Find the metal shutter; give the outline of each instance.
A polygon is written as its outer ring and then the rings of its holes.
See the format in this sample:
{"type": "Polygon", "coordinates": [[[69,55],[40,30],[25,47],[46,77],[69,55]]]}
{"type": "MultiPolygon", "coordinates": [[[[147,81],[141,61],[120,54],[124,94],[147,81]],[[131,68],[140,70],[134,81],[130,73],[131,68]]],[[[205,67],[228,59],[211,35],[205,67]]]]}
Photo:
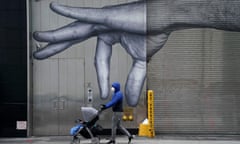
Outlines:
{"type": "Polygon", "coordinates": [[[240,118],[239,114],[240,102],[240,76],[238,75],[240,71],[240,41],[239,43],[240,33],[226,32],[209,29],[191,29],[172,33],[165,47],[154,56],[148,65],[148,88],[155,91],[155,128],[158,133],[199,134],[240,134],[240,118]]]}
{"type": "MultiPolygon", "coordinates": [[[[240,33],[219,31],[211,29],[191,29],[193,30],[188,30],[173,32],[170,36],[168,41],[164,48],[154,55],[148,65],[147,74],[148,78],[147,82],[148,88],[155,91],[155,129],[157,133],[178,134],[240,134],[240,96],[240,74],[239,76],[240,68],[240,33]]],[[[150,3],[147,3],[147,28],[156,28],[165,22],[155,18],[157,15],[165,16],[160,11],[166,7],[161,7],[161,1],[154,0],[156,1],[149,0],[150,3]],[[154,10],[159,9],[159,11],[154,10]]]]}

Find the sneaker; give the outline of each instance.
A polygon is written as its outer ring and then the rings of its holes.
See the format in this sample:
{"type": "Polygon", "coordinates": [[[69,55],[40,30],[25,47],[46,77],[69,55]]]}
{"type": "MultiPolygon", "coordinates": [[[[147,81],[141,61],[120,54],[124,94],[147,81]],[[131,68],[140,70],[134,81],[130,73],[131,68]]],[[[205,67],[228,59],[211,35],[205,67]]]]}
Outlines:
{"type": "Polygon", "coordinates": [[[115,144],[115,140],[109,140],[111,141],[107,142],[107,144],[115,144]]]}

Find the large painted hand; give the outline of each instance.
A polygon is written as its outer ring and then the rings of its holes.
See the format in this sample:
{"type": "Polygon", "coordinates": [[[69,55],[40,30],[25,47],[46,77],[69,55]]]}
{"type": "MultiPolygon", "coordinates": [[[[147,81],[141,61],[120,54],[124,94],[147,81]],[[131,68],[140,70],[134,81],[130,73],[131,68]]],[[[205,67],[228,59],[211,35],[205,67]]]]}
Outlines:
{"type": "Polygon", "coordinates": [[[130,54],[133,59],[133,64],[128,76],[127,81],[125,87],[125,92],[128,104],[134,107],[138,102],[139,98],[144,82],[146,75],[146,60],[158,51],[165,43],[167,39],[168,35],[164,34],[149,36],[141,35],[130,33],[123,32],[113,31],[109,28],[101,25],[84,23],[77,21],[61,28],[55,30],[43,32],[34,32],[33,36],[36,41],[43,42],[48,42],[47,46],[38,50],[34,52],[33,56],[37,59],[45,59],[58,53],[70,47],[74,44],[81,42],[89,38],[94,36],[98,36],[97,47],[95,57],[95,65],[97,73],[98,82],[100,90],[101,97],[104,99],[108,97],[109,93],[109,74],[110,60],[112,52],[112,45],[113,45],[119,42],[129,55],[130,54]]]}
{"type": "Polygon", "coordinates": [[[34,52],[34,57],[37,59],[44,59],[56,54],[70,47],[75,44],[94,36],[98,36],[97,49],[95,59],[95,64],[101,96],[102,98],[106,98],[109,94],[109,71],[112,45],[116,43],[120,43],[126,51],[133,59],[133,64],[128,76],[125,87],[125,92],[128,104],[132,106],[137,105],[139,99],[146,75],[146,61],[150,59],[159,49],[161,49],[167,40],[168,34],[166,33],[155,34],[146,36],[146,6],[145,1],[135,2],[121,5],[111,6],[98,9],[99,8],[76,8],[60,5],[56,3],[51,3],[50,7],[54,11],[64,16],[76,19],[78,20],[59,29],[43,32],[35,32],[33,35],[36,40],[42,42],[48,42],[48,45],[41,49],[34,52]]]}
{"type": "Polygon", "coordinates": [[[170,4],[168,0],[144,0],[126,4],[109,6],[101,8],[72,7],[60,5],[56,3],[51,3],[50,8],[55,12],[61,15],[78,20],[78,21],[57,30],[46,32],[38,32],[34,33],[35,40],[49,42],[49,43],[46,47],[34,53],[35,58],[43,59],[62,51],[74,44],[82,41],[94,36],[99,36],[98,41],[95,66],[98,74],[98,77],[102,98],[108,97],[109,66],[111,54],[111,49],[113,44],[119,42],[133,58],[133,64],[126,83],[126,95],[129,104],[133,106],[137,104],[142,85],[146,74],[146,60],[149,60],[165,43],[169,34],[174,31],[177,30],[192,28],[214,28],[224,30],[239,31],[239,21],[236,20],[239,15],[239,11],[233,11],[228,7],[238,8],[240,3],[235,1],[230,1],[230,2],[222,0],[212,2],[212,1],[201,0],[197,3],[193,0],[182,2],[178,0],[173,0],[170,4]],[[148,26],[146,23],[146,7],[150,7],[148,14],[148,26]],[[143,46],[138,42],[144,42],[143,46]],[[117,40],[120,36],[122,40],[117,40]],[[99,69],[102,64],[103,69],[99,69]],[[85,25],[83,29],[81,27],[85,25]]]}

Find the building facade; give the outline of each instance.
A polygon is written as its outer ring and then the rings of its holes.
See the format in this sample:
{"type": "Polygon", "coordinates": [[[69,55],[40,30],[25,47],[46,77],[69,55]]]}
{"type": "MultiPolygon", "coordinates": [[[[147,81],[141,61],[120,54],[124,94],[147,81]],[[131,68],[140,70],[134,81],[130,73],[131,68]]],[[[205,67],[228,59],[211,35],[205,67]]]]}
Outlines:
{"type": "MultiPolygon", "coordinates": [[[[63,26],[72,22],[73,20],[59,15],[55,13],[49,8],[49,4],[55,0],[3,0],[1,6],[1,45],[0,49],[1,55],[0,59],[1,69],[0,81],[1,87],[1,113],[4,117],[1,118],[2,123],[0,131],[0,136],[4,137],[65,135],[69,135],[69,130],[74,124],[74,120],[78,118],[82,118],[80,108],[82,106],[92,106],[97,108],[101,104],[107,101],[100,99],[99,92],[94,64],[94,58],[96,46],[96,38],[91,38],[86,41],[75,45],[61,53],[44,60],[37,60],[32,57],[32,53],[40,47],[44,47],[47,43],[40,43],[35,41],[32,37],[33,32],[38,31],[45,31],[55,29],[63,26]]],[[[240,134],[240,118],[239,113],[240,97],[239,99],[240,89],[239,85],[240,79],[238,74],[240,70],[240,54],[239,43],[240,34],[236,32],[231,32],[209,29],[191,29],[173,32],[170,36],[169,39],[164,47],[152,57],[147,66],[147,80],[142,92],[138,106],[132,109],[134,119],[123,123],[128,129],[138,129],[138,125],[146,118],[146,90],[149,89],[153,90],[155,95],[155,129],[157,134],[240,134]]],[[[127,76],[132,64],[132,59],[118,43],[113,48],[111,64],[110,82],[119,81],[122,85],[124,92],[124,86],[127,76]]],[[[98,7],[129,2],[134,0],[58,0],[57,2],[62,4],[71,6],[98,7]]],[[[111,118],[111,114],[107,112],[101,115],[99,123],[106,129],[110,129],[109,119],[111,118]]],[[[124,102],[124,108],[130,108],[124,102]]]]}

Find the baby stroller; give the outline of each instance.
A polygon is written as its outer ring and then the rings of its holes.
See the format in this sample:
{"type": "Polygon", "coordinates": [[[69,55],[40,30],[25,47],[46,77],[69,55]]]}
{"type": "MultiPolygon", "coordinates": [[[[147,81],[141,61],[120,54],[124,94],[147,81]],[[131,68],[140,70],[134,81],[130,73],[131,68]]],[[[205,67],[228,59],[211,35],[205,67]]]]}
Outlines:
{"type": "Polygon", "coordinates": [[[81,120],[79,119],[74,122],[78,123],[73,127],[71,128],[70,133],[73,137],[71,144],[80,144],[80,138],[81,136],[87,139],[91,139],[91,143],[94,144],[98,144],[100,143],[100,139],[101,138],[97,137],[97,133],[101,132],[103,129],[101,126],[96,123],[97,122],[99,118],[99,113],[100,115],[101,111],[99,111],[92,107],[81,107],[82,115],[83,116],[83,120],[81,120]]]}

